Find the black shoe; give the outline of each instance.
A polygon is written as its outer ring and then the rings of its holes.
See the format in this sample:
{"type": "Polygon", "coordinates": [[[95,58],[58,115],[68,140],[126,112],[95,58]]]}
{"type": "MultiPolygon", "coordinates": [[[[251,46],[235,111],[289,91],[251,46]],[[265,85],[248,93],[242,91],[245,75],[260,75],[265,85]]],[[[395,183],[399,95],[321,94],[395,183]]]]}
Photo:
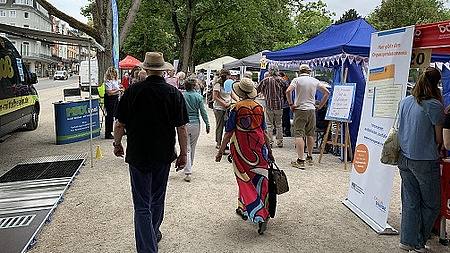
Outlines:
{"type": "Polygon", "coordinates": [[[259,222],[258,225],[258,234],[263,235],[261,234],[265,234],[264,233],[267,228],[267,222],[259,222]]]}
{"type": "Polygon", "coordinates": [[[107,135],[106,134],[105,139],[114,139],[114,136],[110,134],[111,135],[107,135]]]}
{"type": "Polygon", "coordinates": [[[240,215],[243,220],[247,220],[248,218],[248,216],[243,213],[238,207],[236,210],[236,212],[239,216],[240,215]]]}
{"type": "Polygon", "coordinates": [[[157,234],[157,242],[159,243],[160,242],[162,238],[162,234],[161,231],[158,231],[157,234]]]}

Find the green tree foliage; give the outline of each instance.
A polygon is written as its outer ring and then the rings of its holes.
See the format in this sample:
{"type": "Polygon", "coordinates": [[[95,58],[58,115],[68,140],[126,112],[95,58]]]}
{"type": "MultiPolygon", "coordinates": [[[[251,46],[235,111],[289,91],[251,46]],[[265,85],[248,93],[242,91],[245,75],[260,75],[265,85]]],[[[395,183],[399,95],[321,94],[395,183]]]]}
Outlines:
{"type": "Polygon", "coordinates": [[[361,18],[361,15],[354,9],[350,9],[343,13],[342,16],[334,23],[336,24],[340,24],[349,21],[355,20],[361,18]]]}
{"type": "Polygon", "coordinates": [[[332,16],[335,14],[328,10],[326,4],[319,0],[320,1],[315,2],[295,1],[291,1],[290,5],[294,13],[295,28],[299,31],[300,35],[300,39],[310,39],[316,36],[329,26],[332,24],[332,16]]]}
{"type": "Polygon", "coordinates": [[[450,18],[450,11],[444,6],[445,0],[383,0],[381,5],[377,6],[374,11],[369,14],[367,21],[379,30],[384,30],[416,24],[422,24],[446,20],[450,18]]]}
{"type": "MultiPolygon", "coordinates": [[[[310,38],[315,36],[332,23],[331,14],[323,2],[308,3],[304,0],[163,0],[142,0],[142,4],[129,33],[122,48],[122,56],[129,54],[142,60],[145,52],[155,50],[163,52],[166,60],[180,59],[181,70],[185,71],[189,67],[226,55],[241,58],[267,49],[274,50],[296,45],[310,38]]],[[[118,0],[121,25],[123,17],[122,13],[127,13],[130,0],[118,0]]]]}

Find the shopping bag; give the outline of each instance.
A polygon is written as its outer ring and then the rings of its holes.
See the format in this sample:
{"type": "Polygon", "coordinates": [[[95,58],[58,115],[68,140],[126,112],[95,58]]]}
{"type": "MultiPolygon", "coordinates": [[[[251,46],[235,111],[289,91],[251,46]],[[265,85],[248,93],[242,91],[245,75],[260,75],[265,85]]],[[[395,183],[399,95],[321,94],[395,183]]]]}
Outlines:
{"type": "Polygon", "coordinates": [[[397,110],[394,120],[393,124],[383,145],[380,158],[380,162],[384,164],[391,165],[398,165],[398,155],[400,151],[400,148],[398,138],[398,122],[399,104],[397,110]]]}
{"type": "Polygon", "coordinates": [[[398,156],[400,149],[399,143],[398,140],[398,131],[397,129],[394,125],[390,130],[388,136],[385,141],[382,147],[381,155],[380,160],[381,163],[391,165],[398,165],[398,156]]]}

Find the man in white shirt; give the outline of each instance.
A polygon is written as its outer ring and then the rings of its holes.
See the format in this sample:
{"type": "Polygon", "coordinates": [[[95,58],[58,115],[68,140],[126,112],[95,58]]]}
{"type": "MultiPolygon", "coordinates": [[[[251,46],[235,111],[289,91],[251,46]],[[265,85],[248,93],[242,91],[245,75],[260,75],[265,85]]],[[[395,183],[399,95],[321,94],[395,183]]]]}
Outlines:
{"type": "Polygon", "coordinates": [[[316,123],[315,110],[321,109],[326,103],[330,93],[327,88],[316,79],[310,76],[311,69],[308,65],[304,64],[300,66],[299,72],[300,76],[293,79],[286,92],[290,109],[294,112],[294,133],[298,158],[294,161],[290,162],[292,166],[301,169],[305,169],[304,148],[305,144],[303,138],[306,135],[306,140],[308,155],[307,153],[306,161],[311,165],[313,161],[312,156],[312,151],[314,143],[314,135],[316,123]],[[315,104],[315,96],[317,90],[321,91],[323,95],[322,99],[318,105],[315,104]],[[295,90],[295,100],[292,102],[292,91],[295,90]]]}

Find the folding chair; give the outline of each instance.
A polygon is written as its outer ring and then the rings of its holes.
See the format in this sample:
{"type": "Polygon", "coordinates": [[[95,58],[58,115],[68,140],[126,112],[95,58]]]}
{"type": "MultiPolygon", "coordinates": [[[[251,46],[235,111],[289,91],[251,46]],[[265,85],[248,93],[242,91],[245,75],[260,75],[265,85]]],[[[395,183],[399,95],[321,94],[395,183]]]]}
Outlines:
{"type": "Polygon", "coordinates": [[[79,99],[83,98],[81,96],[81,89],[79,88],[66,88],[68,89],[63,89],[63,95],[64,101],[67,101],[67,98],[71,97],[79,99]]]}

